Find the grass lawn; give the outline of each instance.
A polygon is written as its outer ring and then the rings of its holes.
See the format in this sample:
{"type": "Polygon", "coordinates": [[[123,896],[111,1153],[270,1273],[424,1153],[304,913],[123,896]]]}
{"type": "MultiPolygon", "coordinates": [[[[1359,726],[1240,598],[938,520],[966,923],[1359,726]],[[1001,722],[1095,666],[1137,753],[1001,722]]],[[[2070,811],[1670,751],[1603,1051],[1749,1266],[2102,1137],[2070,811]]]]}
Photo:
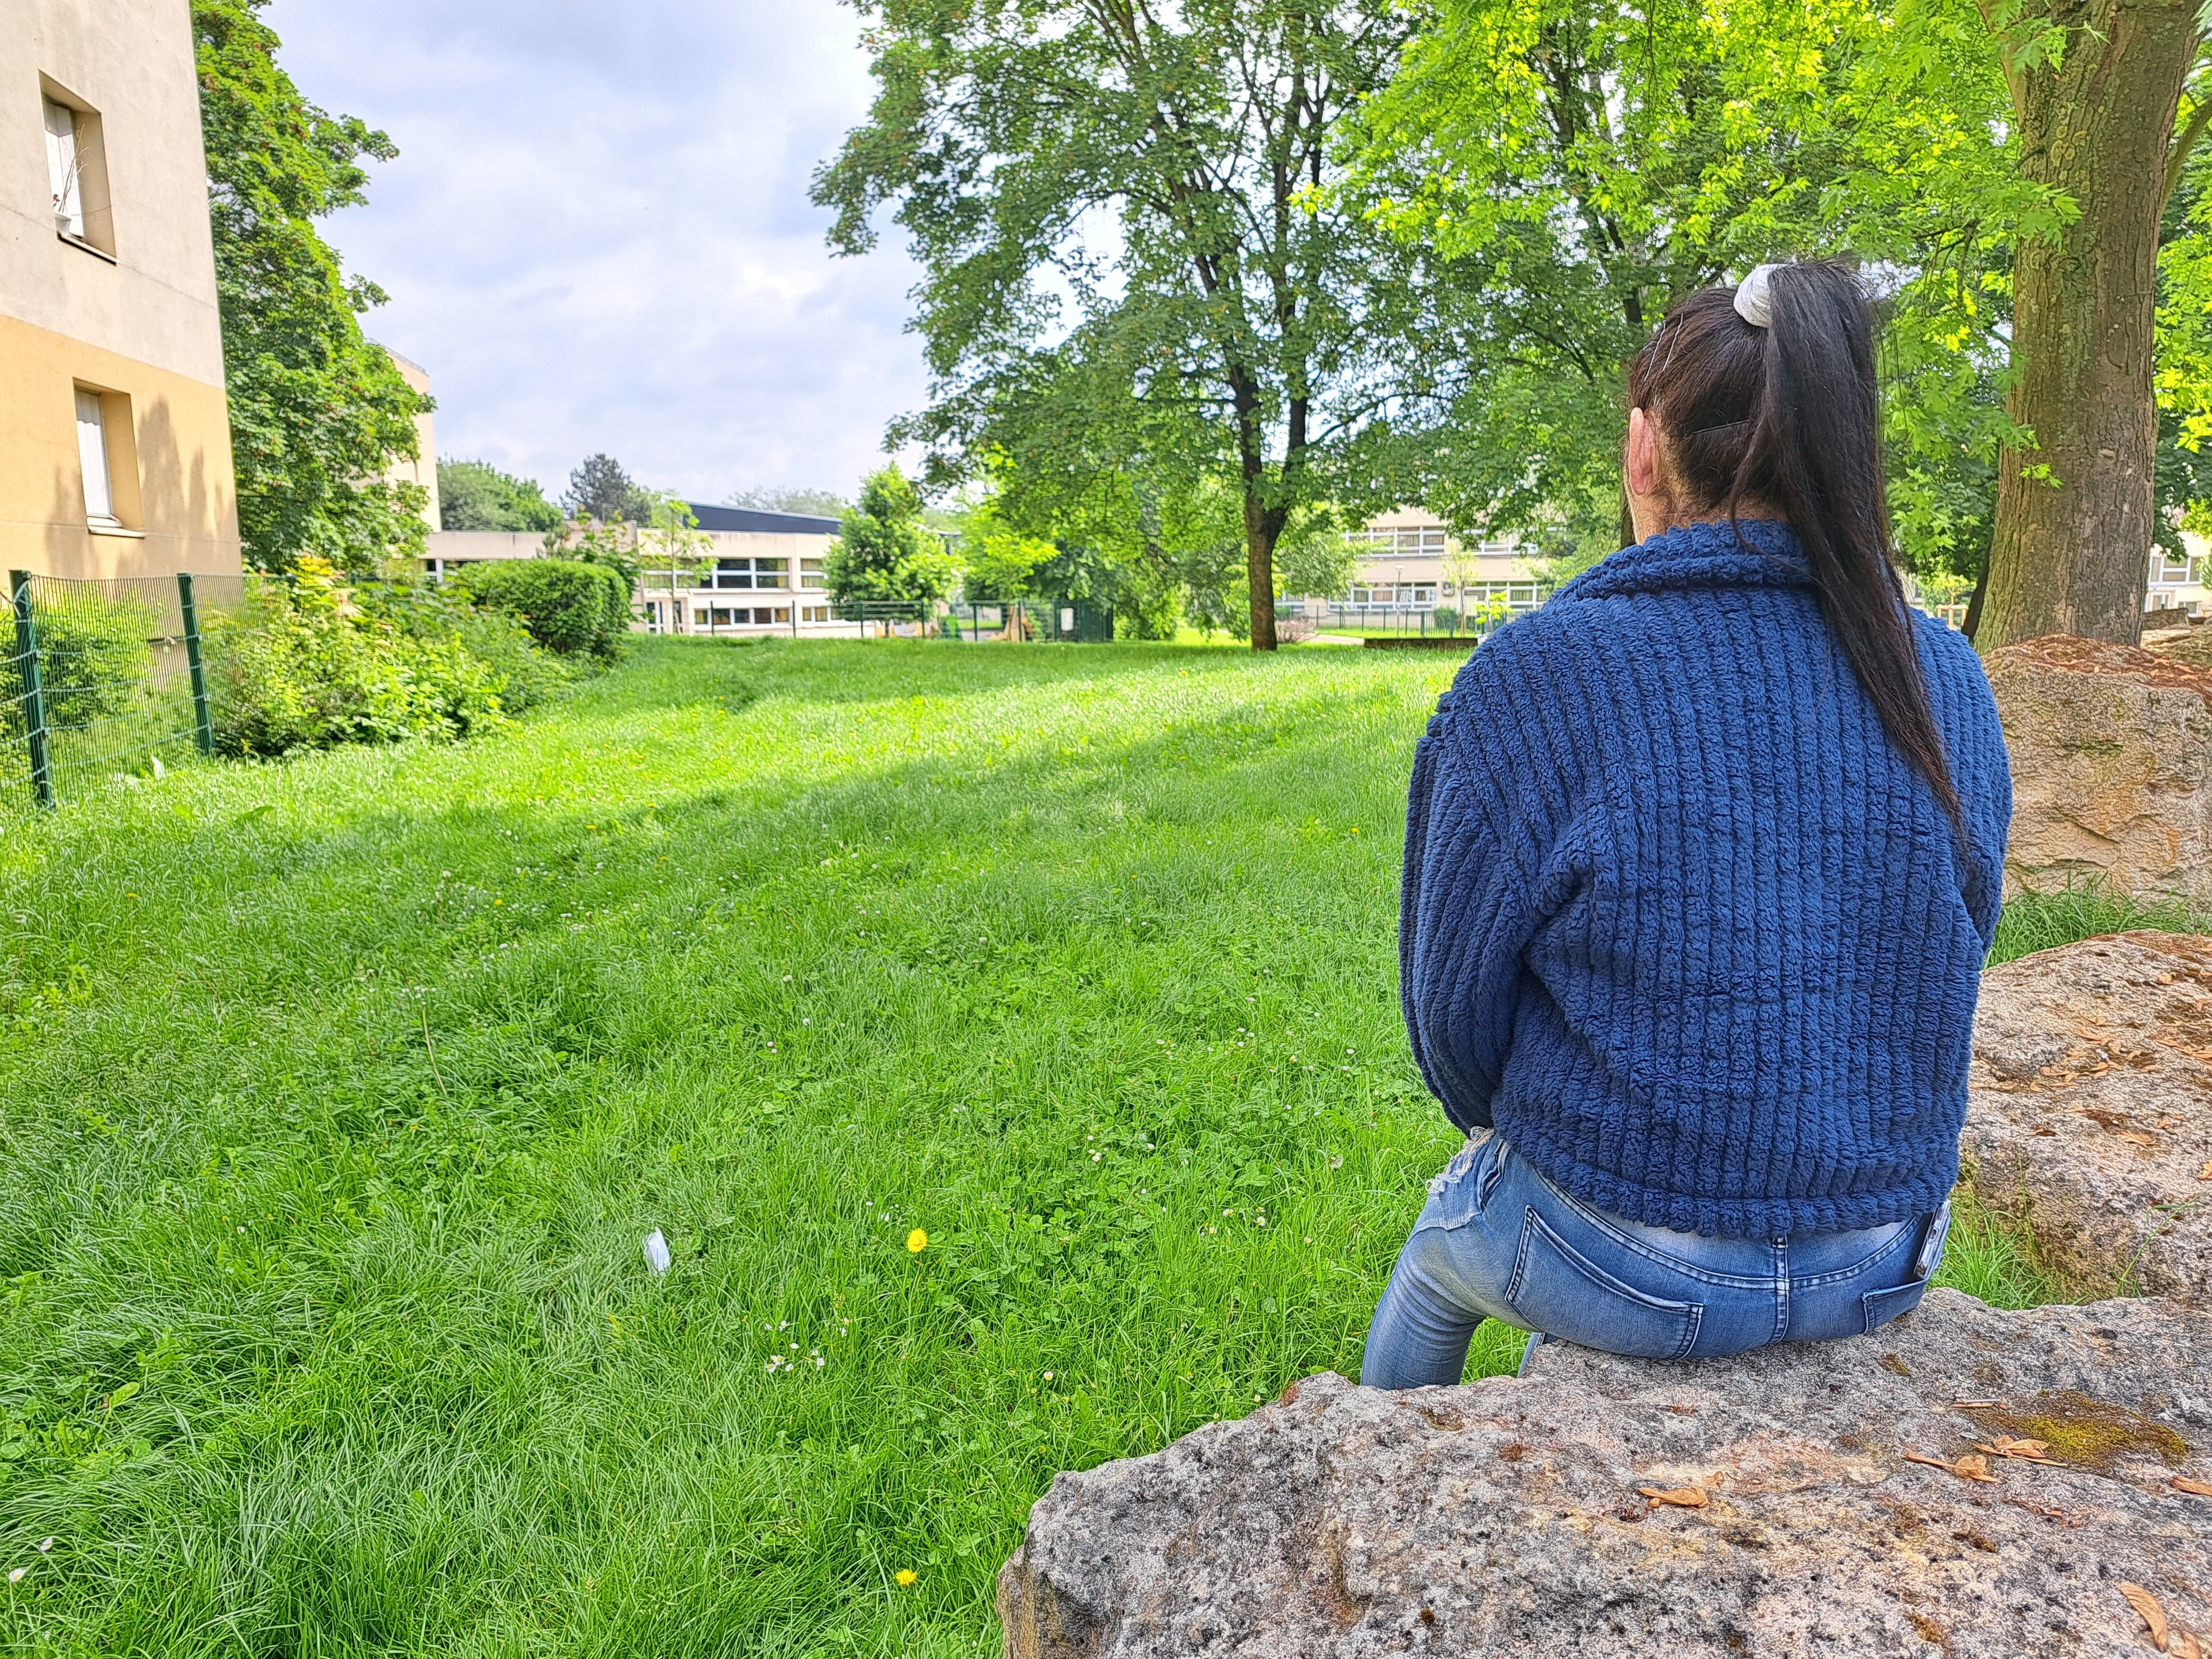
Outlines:
{"type": "MultiPolygon", "coordinates": [[[[198,768],[9,829],[0,872],[9,946],[0,1107],[0,1636],[13,1652],[94,1655],[996,1654],[991,1578],[1053,1473],[1146,1450],[1325,1366],[1356,1374],[1365,1322],[1429,1176],[1457,1142],[1411,1070],[1395,1004],[1395,902],[1402,794],[1412,742],[1456,662],[1427,653],[764,643],[649,641],[623,667],[508,734],[464,746],[349,751],[276,765],[198,768]],[[647,1272],[640,1240],[658,1226],[675,1256],[665,1279],[647,1272]]],[[[1967,1219],[1946,1274],[1997,1300],[2037,1292],[2006,1238],[1967,1219]]],[[[2021,920],[2041,943],[2110,921],[2088,902],[2021,920]]],[[[1478,1367],[1510,1369],[1518,1334],[1486,1327],[1478,1367]]]]}

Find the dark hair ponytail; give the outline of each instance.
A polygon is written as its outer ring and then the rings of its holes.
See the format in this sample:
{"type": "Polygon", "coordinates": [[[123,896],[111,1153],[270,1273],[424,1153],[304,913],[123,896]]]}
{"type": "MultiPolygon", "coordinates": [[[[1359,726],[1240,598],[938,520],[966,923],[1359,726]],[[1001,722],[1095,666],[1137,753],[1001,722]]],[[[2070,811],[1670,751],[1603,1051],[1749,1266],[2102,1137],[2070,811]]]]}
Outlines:
{"type": "Polygon", "coordinates": [[[1869,309],[1855,274],[1836,263],[1812,262],[1772,267],[1768,275],[1764,327],[1738,314],[1734,289],[1705,289],[1674,307],[1630,366],[1629,400],[1656,424],[1684,508],[1737,519],[1747,507],[1771,511],[1790,524],[1804,551],[1824,617],[1869,698],[1893,745],[1928,779],[1963,843],[1966,822],[1930,704],[1893,552],[1879,434],[1879,401],[1869,309]]]}

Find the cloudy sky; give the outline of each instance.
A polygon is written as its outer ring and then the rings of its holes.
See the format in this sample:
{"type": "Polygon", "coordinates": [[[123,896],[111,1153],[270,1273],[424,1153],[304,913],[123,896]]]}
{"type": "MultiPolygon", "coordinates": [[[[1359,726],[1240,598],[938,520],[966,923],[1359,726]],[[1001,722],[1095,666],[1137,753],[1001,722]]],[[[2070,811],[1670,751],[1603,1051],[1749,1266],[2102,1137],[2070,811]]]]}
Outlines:
{"type": "Polygon", "coordinates": [[[431,371],[441,455],[483,458],[558,489],[584,453],[609,450],[644,483],[711,501],[751,485],[817,485],[846,491],[880,456],[885,421],[920,404],[926,387],[916,340],[902,331],[914,275],[895,228],[874,254],[833,260],[823,243],[828,216],[805,200],[810,173],[864,115],[871,88],[853,12],[826,0],[276,0],[264,15],[283,39],[283,63],[311,100],[387,131],[401,155],[374,169],[370,201],[325,222],[349,268],[380,283],[392,300],[367,319],[369,333],[431,371]]]}

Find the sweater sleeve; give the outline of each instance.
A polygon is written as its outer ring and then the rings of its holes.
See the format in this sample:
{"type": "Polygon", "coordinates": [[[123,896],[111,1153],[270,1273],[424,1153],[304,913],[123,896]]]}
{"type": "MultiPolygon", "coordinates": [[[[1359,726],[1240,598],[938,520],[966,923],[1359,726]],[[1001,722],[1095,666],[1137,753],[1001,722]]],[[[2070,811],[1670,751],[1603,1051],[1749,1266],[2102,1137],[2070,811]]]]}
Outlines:
{"type": "Polygon", "coordinates": [[[1953,782],[1966,817],[1969,866],[1962,874],[1963,894],[1984,952],[1993,945],[2002,908],[2004,862],[2013,807],[2011,780],[2000,714],[1981,661],[1970,643],[1932,619],[1923,619],[1921,632],[1926,667],[1953,782]]]}
{"type": "Polygon", "coordinates": [[[1449,696],[1417,747],[1409,796],[1400,940],[1401,1003],[1413,1054],[1425,1084],[1462,1130],[1486,1127],[1510,1049],[1523,973],[1522,952],[1557,899],[1558,880],[1547,879],[1554,850],[1540,815],[1528,813],[1505,778],[1528,779],[1540,759],[1526,752],[1525,728],[1470,720],[1473,709],[1454,708],[1458,694],[1449,696]],[[1516,753],[1488,757],[1492,738],[1516,753]]]}

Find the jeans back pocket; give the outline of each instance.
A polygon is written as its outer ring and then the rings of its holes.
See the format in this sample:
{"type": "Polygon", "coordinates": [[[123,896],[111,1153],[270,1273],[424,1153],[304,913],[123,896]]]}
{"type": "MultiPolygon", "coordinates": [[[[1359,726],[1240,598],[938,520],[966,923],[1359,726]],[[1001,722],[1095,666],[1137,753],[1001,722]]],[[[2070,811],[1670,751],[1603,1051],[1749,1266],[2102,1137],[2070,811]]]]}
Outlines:
{"type": "Polygon", "coordinates": [[[1864,1331],[1870,1333],[1881,1325],[1918,1305],[1928,1288],[1929,1279],[1920,1279],[1882,1291],[1864,1293],[1861,1297],[1864,1331]]]}
{"type": "Polygon", "coordinates": [[[1704,1312],[1703,1303],[1668,1300],[1640,1291],[1591,1262],[1530,1208],[1526,1211],[1514,1270],[1504,1297],[1531,1328],[1579,1345],[1622,1355],[1663,1359],[1682,1358],[1695,1346],[1704,1312]]]}

